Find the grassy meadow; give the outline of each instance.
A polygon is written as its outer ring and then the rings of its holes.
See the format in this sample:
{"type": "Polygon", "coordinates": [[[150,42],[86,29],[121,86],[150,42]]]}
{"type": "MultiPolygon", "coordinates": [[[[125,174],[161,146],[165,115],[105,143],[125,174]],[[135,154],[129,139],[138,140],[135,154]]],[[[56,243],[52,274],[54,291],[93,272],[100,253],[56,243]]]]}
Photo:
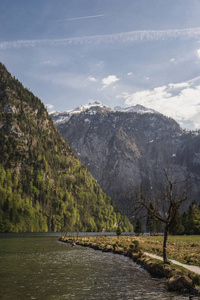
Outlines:
{"type": "MultiPolygon", "coordinates": [[[[169,236],[167,246],[167,254],[169,259],[173,259],[178,261],[182,263],[193,265],[200,266],[200,235],[192,236],[188,236],[169,236]]],[[[79,238],[79,241],[82,241],[94,243],[99,243],[105,245],[114,245],[117,241],[120,248],[129,248],[133,241],[137,240],[142,251],[152,253],[157,255],[162,256],[162,250],[163,236],[141,236],[137,237],[135,236],[131,236],[109,237],[104,235],[96,237],[85,237],[79,238]]]]}
{"type": "MultiPolygon", "coordinates": [[[[200,236],[187,236],[183,235],[185,236],[169,236],[167,246],[167,250],[168,258],[176,260],[182,263],[200,266],[200,236]]],[[[141,246],[144,251],[152,253],[159,255],[162,255],[162,249],[163,237],[161,236],[153,236],[151,237],[139,237],[138,239],[141,246]]]]}

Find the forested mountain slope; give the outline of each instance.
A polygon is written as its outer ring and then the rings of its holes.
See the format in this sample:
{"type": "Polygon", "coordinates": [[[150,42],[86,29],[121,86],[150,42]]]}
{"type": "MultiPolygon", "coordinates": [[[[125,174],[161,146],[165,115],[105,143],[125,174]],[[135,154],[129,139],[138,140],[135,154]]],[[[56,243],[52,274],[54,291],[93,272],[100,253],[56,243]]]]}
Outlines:
{"type": "Polygon", "coordinates": [[[87,170],[80,162],[56,129],[42,102],[23,86],[19,81],[12,77],[5,67],[0,62],[0,232],[29,232],[70,230],[79,231],[90,231],[113,230],[115,225],[121,222],[123,230],[132,230],[131,226],[126,216],[122,214],[113,206],[110,198],[104,193],[94,179],[87,170]]]}

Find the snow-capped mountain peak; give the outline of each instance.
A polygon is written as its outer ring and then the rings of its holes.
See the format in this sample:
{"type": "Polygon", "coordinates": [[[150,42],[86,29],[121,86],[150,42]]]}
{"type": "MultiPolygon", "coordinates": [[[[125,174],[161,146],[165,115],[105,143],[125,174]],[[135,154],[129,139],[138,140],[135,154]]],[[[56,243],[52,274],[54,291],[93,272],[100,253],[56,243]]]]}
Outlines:
{"type": "Polygon", "coordinates": [[[111,110],[111,108],[103,104],[102,102],[98,101],[92,101],[87,104],[78,106],[77,108],[63,112],[56,112],[52,114],[52,117],[54,121],[56,124],[61,123],[67,122],[71,117],[71,116],[85,112],[88,114],[93,115],[94,115],[97,113],[97,109],[102,108],[100,109],[104,109],[111,110]]]}
{"type": "Polygon", "coordinates": [[[75,113],[79,113],[84,111],[89,110],[95,107],[98,107],[110,109],[110,108],[102,103],[103,102],[97,101],[93,101],[91,102],[87,103],[89,104],[82,105],[76,108],[75,110],[71,111],[71,112],[75,113]]]}
{"type": "Polygon", "coordinates": [[[158,113],[158,112],[152,109],[144,107],[144,106],[138,104],[134,106],[126,107],[117,106],[113,109],[116,111],[125,112],[135,112],[140,114],[149,113],[158,113]]]}
{"type": "Polygon", "coordinates": [[[147,108],[143,106],[138,104],[134,106],[127,107],[123,107],[117,106],[113,109],[112,110],[109,106],[105,105],[100,101],[92,101],[87,104],[78,106],[77,108],[63,112],[56,112],[52,114],[52,118],[56,124],[67,122],[74,115],[82,113],[85,113],[89,115],[95,115],[99,109],[116,112],[123,112],[127,113],[129,112],[141,114],[148,113],[159,113],[155,111],[155,110],[147,108]]]}

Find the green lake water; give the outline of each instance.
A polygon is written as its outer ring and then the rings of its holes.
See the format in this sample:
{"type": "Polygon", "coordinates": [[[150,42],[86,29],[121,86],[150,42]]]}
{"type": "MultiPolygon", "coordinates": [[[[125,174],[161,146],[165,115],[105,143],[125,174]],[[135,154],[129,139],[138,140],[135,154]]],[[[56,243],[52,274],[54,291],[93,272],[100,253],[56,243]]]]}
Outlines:
{"type": "Polygon", "coordinates": [[[68,244],[58,242],[58,237],[54,236],[32,236],[28,235],[0,235],[0,299],[7,300],[26,300],[30,299],[45,300],[58,299],[93,300],[91,299],[99,300],[147,299],[151,300],[156,299],[162,300],[169,299],[179,300],[184,299],[189,299],[189,297],[175,294],[167,292],[166,288],[163,281],[153,278],[144,270],[127,257],[110,253],[104,253],[87,248],[77,246],[73,247],[68,244]]]}

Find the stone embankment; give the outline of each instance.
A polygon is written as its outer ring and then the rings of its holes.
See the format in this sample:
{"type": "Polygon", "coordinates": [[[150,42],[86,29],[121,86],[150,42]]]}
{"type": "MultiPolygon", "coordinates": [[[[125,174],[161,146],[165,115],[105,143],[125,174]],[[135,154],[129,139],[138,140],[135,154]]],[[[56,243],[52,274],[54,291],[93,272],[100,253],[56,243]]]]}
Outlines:
{"type": "Polygon", "coordinates": [[[112,244],[103,244],[98,242],[91,242],[87,239],[81,238],[74,240],[74,238],[63,236],[59,237],[59,241],[69,243],[73,246],[79,245],[82,246],[92,248],[95,250],[100,250],[104,252],[111,252],[115,254],[119,254],[127,256],[131,258],[135,262],[141,265],[145,269],[153,276],[160,278],[165,278],[167,285],[168,289],[172,291],[178,291],[182,293],[188,293],[191,295],[190,299],[200,299],[200,290],[196,285],[195,287],[196,281],[199,285],[199,279],[198,275],[190,272],[187,276],[182,270],[177,269],[171,264],[166,264],[144,254],[144,253],[140,248],[137,241],[128,248],[119,247],[118,243],[112,244]]]}

